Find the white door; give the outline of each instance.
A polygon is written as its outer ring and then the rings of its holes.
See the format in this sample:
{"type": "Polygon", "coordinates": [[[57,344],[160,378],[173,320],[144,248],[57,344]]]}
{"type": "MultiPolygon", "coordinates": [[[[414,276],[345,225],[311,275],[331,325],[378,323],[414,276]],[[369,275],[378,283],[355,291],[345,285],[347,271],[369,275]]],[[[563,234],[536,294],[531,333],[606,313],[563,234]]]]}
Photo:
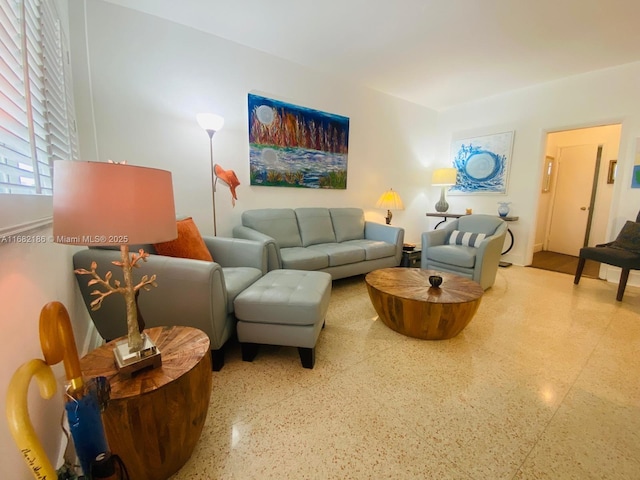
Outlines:
{"type": "Polygon", "coordinates": [[[559,158],[554,201],[548,240],[548,250],[569,255],[578,256],[580,248],[584,246],[584,239],[586,231],[597,156],[598,145],[583,145],[585,146],[562,147],[559,158]]]}

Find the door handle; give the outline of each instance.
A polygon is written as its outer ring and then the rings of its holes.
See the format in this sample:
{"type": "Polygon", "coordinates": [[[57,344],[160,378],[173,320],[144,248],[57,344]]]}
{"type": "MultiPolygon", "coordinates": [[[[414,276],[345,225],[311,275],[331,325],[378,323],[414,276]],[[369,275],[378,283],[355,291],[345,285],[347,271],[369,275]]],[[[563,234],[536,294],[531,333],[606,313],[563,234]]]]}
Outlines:
{"type": "Polygon", "coordinates": [[[587,207],[582,207],[579,209],[583,211],[587,210],[587,207]]]}

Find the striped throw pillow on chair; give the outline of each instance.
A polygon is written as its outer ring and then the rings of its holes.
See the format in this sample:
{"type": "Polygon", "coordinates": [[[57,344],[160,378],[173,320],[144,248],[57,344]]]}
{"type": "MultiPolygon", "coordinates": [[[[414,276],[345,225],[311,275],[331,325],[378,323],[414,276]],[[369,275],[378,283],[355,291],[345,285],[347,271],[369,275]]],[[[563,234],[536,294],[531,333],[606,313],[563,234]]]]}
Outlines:
{"type": "Polygon", "coordinates": [[[482,241],[486,238],[486,234],[479,233],[465,232],[453,230],[448,240],[448,245],[461,245],[475,247],[475,248],[479,247],[482,241]]]}

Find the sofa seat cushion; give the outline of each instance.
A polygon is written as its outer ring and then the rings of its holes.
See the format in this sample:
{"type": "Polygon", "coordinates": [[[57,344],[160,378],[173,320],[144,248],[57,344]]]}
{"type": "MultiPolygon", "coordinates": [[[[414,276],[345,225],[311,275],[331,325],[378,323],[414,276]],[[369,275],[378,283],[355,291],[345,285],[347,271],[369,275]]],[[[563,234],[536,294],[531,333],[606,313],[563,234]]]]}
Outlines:
{"type": "Polygon", "coordinates": [[[262,271],[256,268],[246,267],[226,267],[221,270],[223,270],[224,278],[227,294],[227,311],[230,313],[234,311],[234,301],[236,296],[262,277],[262,271]]]}
{"type": "Polygon", "coordinates": [[[365,260],[365,250],[355,245],[348,245],[337,243],[323,243],[308,247],[309,250],[323,252],[328,255],[330,267],[360,262],[365,260]]]}
{"type": "Polygon", "coordinates": [[[474,268],[477,249],[473,247],[455,245],[441,245],[439,246],[431,246],[426,250],[428,259],[437,262],[445,264],[455,265],[466,268],[474,268]]]}
{"type": "Polygon", "coordinates": [[[346,245],[356,246],[363,249],[365,252],[365,260],[374,260],[382,258],[391,257],[396,254],[396,245],[381,241],[363,239],[358,240],[351,240],[343,243],[346,245]]]}
{"type": "Polygon", "coordinates": [[[336,242],[336,238],[334,232],[329,210],[325,208],[296,208],[295,213],[299,228],[302,241],[302,246],[306,247],[311,245],[336,242]]]}
{"type": "Polygon", "coordinates": [[[324,252],[302,247],[292,247],[290,248],[281,248],[280,252],[282,260],[282,266],[284,269],[303,270],[317,270],[329,267],[329,260],[328,255],[324,252]]]}

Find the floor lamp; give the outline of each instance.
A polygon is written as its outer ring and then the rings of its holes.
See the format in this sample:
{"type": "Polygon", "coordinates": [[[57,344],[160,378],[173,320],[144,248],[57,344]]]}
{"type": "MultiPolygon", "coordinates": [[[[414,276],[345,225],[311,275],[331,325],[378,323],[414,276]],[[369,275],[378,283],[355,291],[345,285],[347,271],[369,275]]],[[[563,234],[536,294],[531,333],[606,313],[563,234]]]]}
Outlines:
{"type": "Polygon", "coordinates": [[[224,123],[224,118],[216,114],[210,113],[201,113],[196,116],[198,123],[207,133],[210,139],[210,165],[211,171],[212,193],[213,214],[214,236],[217,236],[216,213],[215,197],[217,177],[215,174],[213,156],[213,135],[223,127],[224,123]]]}

